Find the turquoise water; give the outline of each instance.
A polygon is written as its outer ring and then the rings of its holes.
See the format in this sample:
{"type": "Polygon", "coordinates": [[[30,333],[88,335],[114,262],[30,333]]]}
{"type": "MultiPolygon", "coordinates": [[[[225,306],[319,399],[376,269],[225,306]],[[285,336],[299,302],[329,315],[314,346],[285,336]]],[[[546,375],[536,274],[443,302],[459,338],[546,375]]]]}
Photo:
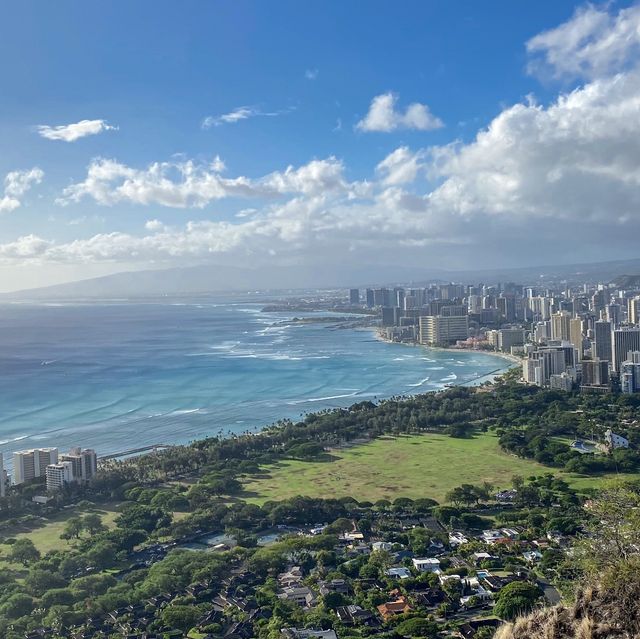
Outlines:
{"type": "Polygon", "coordinates": [[[338,329],[322,324],[282,324],[295,314],[260,312],[261,304],[205,301],[182,303],[111,303],[84,305],[0,305],[0,447],[6,458],[12,451],[35,446],[57,446],[62,450],[74,445],[96,448],[99,456],[146,445],[185,442],[211,435],[224,435],[258,429],[283,417],[295,418],[308,411],[349,405],[357,401],[439,389],[450,383],[471,383],[478,377],[507,366],[505,360],[488,354],[440,351],[380,342],[370,330],[338,329]]]}

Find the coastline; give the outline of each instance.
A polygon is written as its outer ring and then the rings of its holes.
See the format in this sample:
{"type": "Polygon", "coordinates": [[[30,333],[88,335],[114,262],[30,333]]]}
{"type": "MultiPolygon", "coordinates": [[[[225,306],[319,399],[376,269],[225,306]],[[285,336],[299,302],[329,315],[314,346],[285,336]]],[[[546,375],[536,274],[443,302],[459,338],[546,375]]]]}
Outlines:
{"type": "Polygon", "coordinates": [[[419,356],[407,358],[403,350],[371,337],[372,326],[353,326],[351,321],[342,322],[347,330],[328,330],[325,322],[291,322],[292,313],[260,313],[254,305],[218,304],[211,306],[183,301],[179,304],[119,304],[108,307],[97,305],[14,307],[4,312],[5,326],[25,325],[24,346],[11,343],[5,330],[4,355],[26,363],[17,373],[0,375],[4,413],[0,449],[10,470],[13,452],[36,447],[55,447],[63,451],[78,445],[94,448],[102,457],[142,448],[189,443],[208,437],[256,432],[283,419],[297,419],[310,412],[345,407],[362,400],[436,391],[457,380],[451,373],[457,373],[465,385],[479,384],[503,373],[511,362],[459,355],[468,365],[445,361],[457,357],[432,350],[432,359],[441,359],[446,371],[431,373],[419,356]],[[47,320],[56,328],[43,341],[36,327],[47,320]],[[143,326],[154,324],[156,342],[150,351],[143,326]],[[24,393],[24,379],[30,380],[30,393],[24,393]],[[104,330],[107,322],[119,330],[104,330]],[[181,326],[178,340],[175,326],[181,326]]]}
{"type": "Polygon", "coordinates": [[[459,353],[461,352],[485,354],[500,358],[509,361],[516,366],[521,366],[523,361],[520,357],[507,353],[496,351],[488,351],[477,349],[470,349],[435,346],[428,346],[415,342],[399,342],[387,339],[383,334],[379,327],[372,327],[370,328],[375,334],[377,340],[391,344],[398,344],[413,347],[418,347],[434,351],[459,353]]]}

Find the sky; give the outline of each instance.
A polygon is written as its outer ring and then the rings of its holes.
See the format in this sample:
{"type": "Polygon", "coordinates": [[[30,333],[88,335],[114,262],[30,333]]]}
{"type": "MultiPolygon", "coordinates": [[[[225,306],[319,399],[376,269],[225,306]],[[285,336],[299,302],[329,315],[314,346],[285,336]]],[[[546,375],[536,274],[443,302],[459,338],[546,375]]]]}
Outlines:
{"type": "Polygon", "coordinates": [[[0,292],[131,270],[207,264],[260,269],[338,264],[348,281],[350,270],[386,266],[458,269],[561,264],[637,257],[640,234],[640,5],[632,2],[589,4],[559,0],[480,2],[476,0],[379,2],[205,0],[90,3],[5,0],[0,13],[0,292]]]}

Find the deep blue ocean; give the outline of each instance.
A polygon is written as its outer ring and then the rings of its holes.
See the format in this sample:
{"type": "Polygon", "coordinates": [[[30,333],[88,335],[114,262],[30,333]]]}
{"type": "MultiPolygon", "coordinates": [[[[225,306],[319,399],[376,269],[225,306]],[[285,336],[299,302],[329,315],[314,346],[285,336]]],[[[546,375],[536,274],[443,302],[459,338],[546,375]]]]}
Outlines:
{"type": "Polygon", "coordinates": [[[505,360],[488,354],[440,351],[380,342],[371,330],[333,328],[322,323],[292,325],[282,322],[302,313],[262,313],[262,303],[205,301],[172,303],[14,304],[0,305],[0,448],[9,467],[12,451],[37,446],[56,446],[63,450],[75,445],[95,448],[100,456],[144,445],[182,443],[207,436],[256,430],[281,418],[295,418],[306,412],[349,405],[357,401],[439,389],[450,383],[472,383],[483,375],[509,366],[505,360]]]}

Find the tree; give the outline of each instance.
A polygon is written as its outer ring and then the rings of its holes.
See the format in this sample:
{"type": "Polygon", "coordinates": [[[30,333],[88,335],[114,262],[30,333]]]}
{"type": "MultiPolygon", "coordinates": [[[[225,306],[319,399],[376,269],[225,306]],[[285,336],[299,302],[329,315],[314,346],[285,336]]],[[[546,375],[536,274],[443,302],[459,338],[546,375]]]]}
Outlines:
{"type": "Polygon", "coordinates": [[[634,482],[613,482],[606,485],[605,489],[588,504],[587,511],[592,517],[586,528],[589,533],[578,547],[578,556],[587,572],[593,573],[612,568],[627,561],[632,556],[637,554],[637,550],[640,545],[640,486],[634,482]]]}
{"type": "Polygon", "coordinates": [[[132,529],[125,530],[121,529],[116,529],[108,532],[104,537],[113,543],[118,549],[130,552],[138,545],[142,543],[147,537],[145,531],[132,529]]]}
{"type": "Polygon", "coordinates": [[[84,528],[88,533],[92,535],[97,534],[106,530],[106,526],[102,522],[101,516],[96,513],[90,513],[84,516],[83,523],[84,528]]]}
{"type": "Polygon", "coordinates": [[[437,623],[433,619],[417,618],[413,618],[402,622],[395,628],[396,633],[403,636],[418,637],[425,637],[431,639],[438,637],[439,628],[437,623]]]}
{"type": "Polygon", "coordinates": [[[85,555],[88,564],[101,570],[113,566],[117,560],[117,550],[114,544],[105,540],[101,540],[90,548],[85,555]]]}
{"type": "Polygon", "coordinates": [[[431,542],[431,533],[426,529],[421,527],[417,527],[412,529],[408,532],[409,544],[412,551],[419,556],[424,556],[429,550],[431,542]]]}
{"type": "Polygon", "coordinates": [[[163,624],[173,629],[177,629],[186,632],[192,628],[200,616],[200,611],[196,606],[180,605],[172,605],[167,607],[162,611],[161,616],[163,624]]]}
{"type": "Polygon", "coordinates": [[[339,607],[347,604],[348,602],[344,596],[344,595],[338,592],[330,592],[323,596],[323,602],[325,606],[328,610],[334,610],[339,607]]]}
{"type": "Polygon", "coordinates": [[[117,526],[122,529],[129,530],[143,530],[149,533],[156,529],[167,526],[171,520],[170,516],[164,510],[143,505],[138,504],[134,504],[126,507],[116,520],[117,526]]]}
{"type": "Polygon", "coordinates": [[[62,539],[71,539],[73,538],[78,539],[84,529],[84,524],[82,518],[78,517],[72,517],[67,520],[64,529],[60,537],[62,539]]]}
{"type": "Polygon", "coordinates": [[[17,593],[10,596],[0,607],[0,613],[10,619],[15,619],[28,614],[32,611],[34,604],[33,599],[28,595],[21,593],[17,593]]]}
{"type": "Polygon", "coordinates": [[[24,583],[29,592],[35,596],[41,596],[51,589],[60,588],[66,585],[66,580],[59,575],[51,572],[33,567],[25,579],[24,583]]]}
{"type": "Polygon", "coordinates": [[[527,582],[516,581],[508,584],[499,591],[496,597],[496,603],[494,607],[494,614],[501,618],[507,620],[513,620],[518,616],[526,614],[532,610],[539,601],[543,598],[544,594],[541,589],[537,586],[527,582]]]}
{"type": "Polygon", "coordinates": [[[40,559],[40,553],[30,539],[26,538],[22,538],[15,541],[8,554],[9,560],[27,566],[31,563],[40,559]]]}
{"type": "Polygon", "coordinates": [[[67,588],[54,588],[44,593],[41,598],[41,605],[45,608],[49,608],[54,605],[72,605],[74,602],[74,596],[71,590],[67,588]]]}

